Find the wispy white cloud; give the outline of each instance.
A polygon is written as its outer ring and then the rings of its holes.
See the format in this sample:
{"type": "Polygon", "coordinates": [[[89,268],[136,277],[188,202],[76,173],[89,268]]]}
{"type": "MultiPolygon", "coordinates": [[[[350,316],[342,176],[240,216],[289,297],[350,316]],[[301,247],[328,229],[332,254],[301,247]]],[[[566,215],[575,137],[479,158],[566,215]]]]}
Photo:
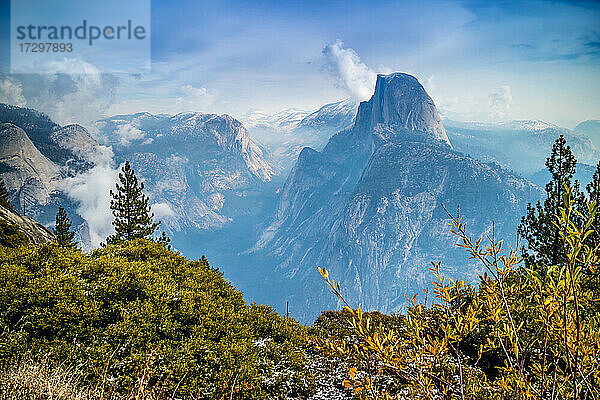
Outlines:
{"type": "Polygon", "coordinates": [[[373,94],[377,75],[375,71],[371,70],[366,64],[362,62],[358,54],[353,49],[344,47],[344,43],[339,39],[334,43],[326,45],[322,52],[326,60],[325,68],[337,79],[338,84],[347,89],[353,96],[359,100],[368,100],[373,94]]]}
{"type": "Polygon", "coordinates": [[[130,123],[124,123],[126,124],[121,124],[116,127],[114,134],[118,136],[121,145],[126,146],[130,145],[132,141],[136,141],[145,138],[145,133],[137,127],[130,123]]]}
{"type": "Polygon", "coordinates": [[[188,111],[209,113],[210,112],[223,112],[225,111],[216,104],[218,97],[215,92],[201,85],[179,84],[175,85],[171,82],[160,80],[154,82],[148,76],[139,81],[127,81],[120,91],[130,90],[129,98],[120,100],[112,104],[106,112],[109,115],[142,112],[173,114],[188,111]],[[148,85],[152,86],[152,98],[148,99],[144,93],[148,85]]]}
{"type": "Polygon", "coordinates": [[[53,61],[39,66],[40,73],[32,74],[16,74],[0,82],[0,101],[15,105],[26,106],[44,112],[54,121],[62,125],[73,123],[78,123],[88,127],[92,127],[92,122],[97,120],[111,104],[119,84],[119,79],[111,74],[102,73],[93,65],[78,59],[65,59],[61,61],[53,61]],[[45,68],[49,71],[60,71],[51,73],[44,73],[45,68]]]}
{"type": "Polygon", "coordinates": [[[5,103],[18,106],[25,106],[27,102],[22,92],[22,88],[20,83],[14,79],[8,77],[4,79],[0,79],[0,103],[5,103]]]}
{"type": "Polygon", "coordinates": [[[508,120],[510,117],[510,111],[513,100],[510,86],[504,84],[500,89],[500,90],[489,95],[489,103],[491,111],[491,116],[496,119],[504,120],[508,120]]]}
{"type": "Polygon", "coordinates": [[[175,99],[175,112],[192,111],[203,111],[213,103],[214,99],[214,95],[209,90],[204,87],[198,88],[191,85],[183,85],[179,91],[181,95],[175,99]]]}
{"type": "Polygon", "coordinates": [[[110,208],[110,190],[114,190],[115,184],[118,178],[118,171],[114,168],[112,151],[108,148],[103,148],[107,151],[97,153],[99,157],[94,160],[95,164],[94,167],[84,172],[73,177],[66,178],[62,183],[61,189],[73,200],[78,204],[77,209],[78,214],[87,222],[89,230],[91,243],[92,247],[98,247],[108,236],[114,232],[112,224],[113,219],[110,208]]]}

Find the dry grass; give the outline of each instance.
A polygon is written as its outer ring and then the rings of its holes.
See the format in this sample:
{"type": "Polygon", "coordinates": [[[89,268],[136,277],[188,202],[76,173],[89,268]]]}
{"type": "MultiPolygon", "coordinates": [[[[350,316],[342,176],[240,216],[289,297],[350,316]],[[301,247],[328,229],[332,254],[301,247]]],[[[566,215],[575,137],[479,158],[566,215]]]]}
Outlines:
{"type": "Polygon", "coordinates": [[[136,378],[137,383],[130,393],[117,393],[106,380],[97,386],[92,388],[84,387],[81,383],[81,375],[79,371],[61,366],[53,367],[46,362],[36,362],[30,361],[17,363],[0,370],[0,400],[169,400],[168,396],[161,390],[160,385],[152,387],[149,386],[151,366],[154,356],[150,356],[147,365],[136,378]]]}
{"type": "Polygon", "coordinates": [[[79,374],[72,369],[57,367],[51,369],[47,363],[20,362],[2,370],[0,373],[0,400],[86,400],[97,399],[98,397],[94,395],[93,391],[82,388],[79,381],[79,374]]]}

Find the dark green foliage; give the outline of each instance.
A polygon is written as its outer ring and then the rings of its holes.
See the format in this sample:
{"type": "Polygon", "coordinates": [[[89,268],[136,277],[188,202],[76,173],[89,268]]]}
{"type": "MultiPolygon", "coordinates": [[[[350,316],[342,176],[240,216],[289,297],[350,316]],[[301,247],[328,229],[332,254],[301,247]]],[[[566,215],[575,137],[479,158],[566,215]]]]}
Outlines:
{"type": "Polygon", "coordinates": [[[111,199],[111,208],[115,219],[113,222],[115,229],[115,234],[107,237],[107,244],[113,244],[139,238],[146,238],[152,235],[158,227],[160,222],[156,223],[152,220],[154,216],[148,204],[148,197],[143,194],[144,185],[142,181],[139,183],[134,171],[127,160],[119,176],[120,184],[116,184],[116,192],[110,191],[111,199]]]}
{"type": "Polygon", "coordinates": [[[9,201],[8,196],[8,192],[2,178],[0,178],[0,205],[10,210],[13,210],[12,206],[9,201]]]}
{"type": "MultiPolygon", "coordinates": [[[[586,190],[589,202],[594,202],[600,206],[600,161],[597,165],[591,181],[586,187],[586,190]]],[[[596,218],[593,225],[594,232],[590,235],[589,239],[589,243],[593,248],[600,243],[600,218],[596,218]]]]}
{"type": "Polygon", "coordinates": [[[151,379],[162,384],[170,395],[178,385],[176,399],[252,399],[307,398],[314,387],[314,379],[306,370],[306,360],[303,354],[305,329],[293,320],[279,317],[268,306],[246,305],[241,294],[226,282],[219,271],[210,267],[205,260],[191,261],[153,241],[136,239],[113,246],[108,246],[87,255],[76,249],[65,249],[53,244],[25,247],[14,250],[0,249],[0,362],[22,357],[49,358],[55,364],[75,366],[85,374],[84,382],[93,384],[104,378],[108,379],[126,394],[136,383],[136,378],[147,363],[150,354],[154,354],[150,369],[151,379]]]}
{"type": "MultiPolygon", "coordinates": [[[[600,161],[597,165],[591,181],[586,187],[587,195],[589,202],[594,202],[600,208],[600,161]]],[[[600,271],[597,265],[594,271],[590,268],[585,270],[587,278],[583,286],[588,289],[592,290],[595,294],[596,298],[600,298],[600,271]]],[[[596,217],[593,221],[591,228],[593,229],[586,241],[588,246],[593,249],[600,247],[600,218],[596,217]]],[[[600,313],[600,302],[596,302],[594,309],[594,313],[600,313]]]]}
{"type": "Polygon", "coordinates": [[[5,221],[0,221],[0,246],[5,247],[11,248],[15,248],[29,243],[28,239],[25,236],[19,229],[16,225],[8,223],[5,221]]]}
{"type": "Polygon", "coordinates": [[[74,240],[75,232],[71,231],[71,222],[65,210],[61,204],[56,215],[55,227],[53,231],[56,237],[56,241],[59,246],[65,248],[73,248],[77,246],[77,244],[74,240]]]}
{"type": "Polygon", "coordinates": [[[164,231],[160,234],[162,235],[155,241],[160,244],[161,244],[167,248],[169,250],[173,249],[172,248],[170,244],[171,240],[166,234],[164,231]]]}
{"type": "Polygon", "coordinates": [[[522,219],[519,228],[519,234],[526,242],[527,249],[524,253],[524,258],[527,265],[532,266],[537,264],[554,265],[565,262],[561,246],[558,228],[553,224],[559,211],[565,191],[565,185],[573,188],[573,194],[579,204],[583,203],[583,196],[580,192],[578,182],[571,183],[576,170],[576,159],[562,134],[554,143],[551,154],[546,161],[546,166],[552,177],[545,187],[546,198],[542,204],[539,200],[536,205],[528,204],[526,215],[522,219]]]}

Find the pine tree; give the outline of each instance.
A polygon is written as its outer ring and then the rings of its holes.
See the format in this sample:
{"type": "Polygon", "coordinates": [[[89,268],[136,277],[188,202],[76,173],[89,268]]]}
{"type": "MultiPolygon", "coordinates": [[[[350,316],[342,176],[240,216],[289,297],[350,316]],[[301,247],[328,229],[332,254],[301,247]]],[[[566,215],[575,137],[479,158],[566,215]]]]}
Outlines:
{"type": "Polygon", "coordinates": [[[107,237],[107,243],[112,244],[137,238],[143,238],[151,236],[159,226],[160,222],[156,223],[153,220],[154,216],[148,204],[148,197],[143,194],[144,185],[142,181],[139,183],[134,171],[127,160],[118,176],[121,184],[117,183],[115,192],[110,191],[112,212],[115,218],[113,222],[115,229],[115,234],[107,237]]]}
{"type": "Polygon", "coordinates": [[[171,243],[170,245],[171,239],[165,234],[167,233],[163,231],[161,235],[161,236],[156,239],[156,242],[163,245],[166,249],[171,250],[172,248],[171,243]]]}
{"type": "Polygon", "coordinates": [[[8,196],[8,192],[2,178],[0,178],[0,205],[1,205],[8,209],[13,210],[12,206],[9,201],[8,196]]]}
{"type": "Polygon", "coordinates": [[[65,210],[61,204],[56,215],[56,220],[55,224],[54,233],[56,237],[56,241],[60,247],[67,248],[73,248],[77,247],[77,243],[74,240],[75,232],[71,231],[71,222],[65,210]]]}
{"type": "Polygon", "coordinates": [[[579,185],[576,180],[572,183],[573,176],[576,170],[576,159],[562,134],[554,143],[551,155],[547,159],[545,165],[553,178],[545,186],[546,198],[542,204],[539,200],[536,205],[528,204],[526,215],[522,219],[519,228],[519,234],[527,243],[528,250],[524,252],[524,258],[527,266],[534,266],[539,263],[545,265],[556,265],[564,262],[564,257],[558,229],[554,224],[557,215],[561,215],[559,209],[562,204],[562,200],[565,193],[565,185],[573,187],[573,194],[579,204],[584,203],[584,197],[579,189],[579,185]]]}

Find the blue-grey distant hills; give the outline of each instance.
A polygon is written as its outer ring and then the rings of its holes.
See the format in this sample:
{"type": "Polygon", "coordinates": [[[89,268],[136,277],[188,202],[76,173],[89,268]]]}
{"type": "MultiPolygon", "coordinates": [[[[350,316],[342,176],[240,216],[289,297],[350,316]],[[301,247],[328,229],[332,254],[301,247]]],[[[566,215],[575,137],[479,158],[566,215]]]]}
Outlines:
{"type": "Polygon", "coordinates": [[[516,172],[526,177],[530,177],[545,168],[545,162],[557,137],[563,135],[579,162],[587,164],[595,165],[600,157],[600,153],[595,143],[590,139],[591,137],[577,130],[571,130],[537,120],[523,120],[498,123],[461,122],[446,120],[444,124],[455,149],[480,160],[496,162],[503,167],[516,172]]]}
{"type": "Polygon", "coordinates": [[[574,132],[584,135],[590,138],[596,147],[600,149],[600,120],[587,120],[580,123],[574,128],[574,132]]]}
{"type": "Polygon", "coordinates": [[[298,316],[308,322],[322,310],[336,307],[337,303],[320,280],[316,266],[326,267],[342,285],[352,304],[388,312],[398,311],[406,305],[404,295],[422,292],[432,278],[428,270],[431,261],[443,261],[443,270],[455,278],[473,279],[482,269],[455,247],[456,238],[451,235],[443,205],[454,212],[459,205],[469,229],[474,235],[491,234],[494,220],[496,234],[509,240],[514,239],[516,227],[528,203],[541,197],[540,189],[523,178],[492,163],[484,163],[454,150],[433,102],[416,78],[406,74],[378,75],[375,91],[371,99],[360,104],[354,125],[332,137],[321,153],[310,148],[303,149],[285,184],[273,219],[250,252],[261,259],[275,261],[271,276],[277,277],[278,296],[287,296],[298,316]]]}
{"type": "Polygon", "coordinates": [[[286,176],[296,161],[301,150],[307,146],[320,151],[327,143],[330,137],[352,124],[356,115],[358,102],[352,99],[347,99],[337,102],[329,103],[312,112],[293,109],[284,110],[273,114],[258,112],[247,113],[243,118],[244,122],[248,127],[251,136],[264,146],[279,173],[286,176]]]}

